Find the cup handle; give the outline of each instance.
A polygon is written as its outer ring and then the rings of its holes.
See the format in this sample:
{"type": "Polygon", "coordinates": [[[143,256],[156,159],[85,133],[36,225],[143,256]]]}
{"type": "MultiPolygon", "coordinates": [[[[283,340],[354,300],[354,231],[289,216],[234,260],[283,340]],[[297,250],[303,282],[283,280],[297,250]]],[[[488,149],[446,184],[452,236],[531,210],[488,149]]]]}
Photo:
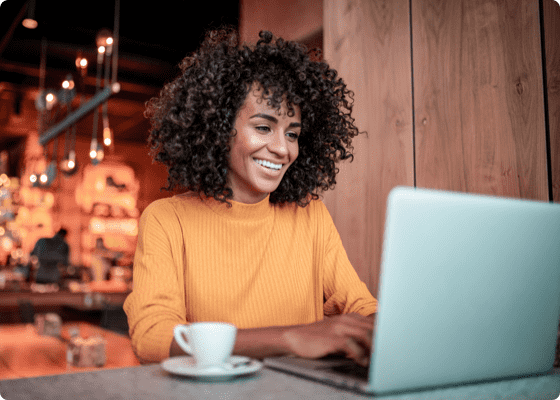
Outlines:
{"type": "Polygon", "coordinates": [[[182,325],[177,325],[174,329],[174,337],[176,341],[182,349],[184,351],[188,354],[191,355],[193,354],[192,348],[190,346],[184,339],[182,333],[187,334],[189,327],[190,326],[182,325]]]}

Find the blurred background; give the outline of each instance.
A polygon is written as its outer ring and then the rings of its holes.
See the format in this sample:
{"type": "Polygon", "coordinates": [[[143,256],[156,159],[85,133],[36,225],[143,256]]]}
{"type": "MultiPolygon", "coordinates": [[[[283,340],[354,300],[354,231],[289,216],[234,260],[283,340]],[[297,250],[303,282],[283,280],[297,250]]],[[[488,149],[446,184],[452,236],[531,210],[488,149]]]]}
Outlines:
{"type": "Polygon", "coordinates": [[[0,129],[2,209],[0,216],[0,263],[6,271],[29,262],[29,255],[38,237],[52,237],[60,227],[66,228],[72,266],[89,268],[98,238],[108,250],[120,253],[113,266],[130,267],[134,251],[138,216],[155,199],[172,194],[159,189],[166,184],[166,169],[151,162],[146,144],[149,125],[143,114],[146,102],[177,74],[180,60],[199,45],[206,29],[226,24],[236,26],[243,41],[256,42],[260,29],[270,29],[275,35],[323,50],[323,57],[341,75],[354,92],[354,116],[359,129],[368,133],[354,140],[355,161],[341,164],[336,190],[324,194],[324,200],[336,224],[352,264],[374,295],[378,289],[386,196],[394,186],[403,185],[560,202],[560,34],[560,6],[552,0],[378,0],[241,0],[192,2],[162,0],[148,7],[129,0],[78,3],[65,0],[5,0],[0,7],[0,129]],[[107,97],[80,119],[46,140],[44,135],[71,112],[103,94],[107,97]],[[118,24],[117,43],[106,43],[118,24]],[[111,83],[118,83],[121,89],[113,93],[111,83]],[[107,49],[100,57],[98,41],[107,49]]]}

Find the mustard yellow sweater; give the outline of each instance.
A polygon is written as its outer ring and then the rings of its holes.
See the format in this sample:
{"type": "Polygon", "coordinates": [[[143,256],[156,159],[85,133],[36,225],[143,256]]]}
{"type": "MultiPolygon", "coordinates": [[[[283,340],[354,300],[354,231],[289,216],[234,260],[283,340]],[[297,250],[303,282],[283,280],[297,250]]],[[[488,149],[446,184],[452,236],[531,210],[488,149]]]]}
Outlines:
{"type": "Polygon", "coordinates": [[[321,201],[312,201],[305,209],[292,204],[282,206],[270,204],[268,198],[254,205],[234,202],[231,208],[211,198],[203,201],[196,196],[186,194],[156,201],[146,208],[141,217],[133,273],[133,291],[125,301],[133,347],[142,362],[158,362],[168,357],[174,325],[200,321],[226,321],[243,328],[289,325],[309,323],[322,319],[324,315],[353,312],[368,315],[376,311],[377,303],[355,272],[348,259],[337,231],[327,209],[321,201]]]}

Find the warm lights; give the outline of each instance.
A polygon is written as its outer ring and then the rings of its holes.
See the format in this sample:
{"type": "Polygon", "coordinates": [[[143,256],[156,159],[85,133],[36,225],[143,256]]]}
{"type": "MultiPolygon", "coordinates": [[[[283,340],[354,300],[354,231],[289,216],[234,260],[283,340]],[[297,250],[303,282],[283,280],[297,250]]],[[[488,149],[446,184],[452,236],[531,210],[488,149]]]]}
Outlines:
{"type": "Polygon", "coordinates": [[[90,152],[89,155],[93,165],[96,165],[102,161],[104,157],[104,154],[103,147],[98,144],[96,139],[92,139],[90,148],[90,152]]]}
{"type": "Polygon", "coordinates": [[[38,179],[36,174],[31,174],[29,179],[32,184],[33,184],[37,182],[37,178],[38,179]]]}
{"type": "Polygon", "coordinates": [[[27,18],[25,18],[22,22],[22,24],[25,28],[30,29],[36,29],[38,25],[38,23],[35,19],[34,15],[35,7],[35,0],[30,0],[28,4],[27,5],[28,9],[27,10],[27,18]]]}
{"type": "Polygon", "coordinates": [[[103,130],[103,142],[105,146],[110,146],[112,143],[112,131],[109,127],[105,127],[103,130]]]}
{"type": "Polygon", "coordinates": [[[98,52],[101,54],[105,53],[106,48],[104,47],[106,46],[101,46],[98,48],[98,52]]]}
{"type": "Polygon", "coordinates": [[[0,186],[2,186],[9,187],[11,182],[10,183],[10,178],[7,176],[8,175],[4,173],[0,175],[0,186]]]}
{"type": "Polygon", "coordinates": [[[70,150],[68,153],[68,157],[60,162],[60,169],[62,173],[66,176],[70,176],[77,172],[77,166],[75,150],[70,150]]]}
{"type": "Polygon", "coordinates": [[[112,34],[110,30],[106,29],[101,29],[98,33],[96,37],[96,44],[98,48],[102,46],[109,45],[111,45],[113,42],[112,34]]]}
{"type": "Polygon", "coordinates": [[[14,245],[13,241],[10,237],[6,236],[3,236],[0,240],[0,246],[4,251],[9,252],[11,251],[14,245]]]}
{"type": "Polygon", "coordinates": [[[73,80],[71,80],[65,79],[62,84],[62,88],[67,90],[71,90],[73,89],[75,85],[73,80]]]}
{"type": "Polygon", "coordinates": [[[96,217],[95,217],[90,220],[89,229],[92,233],[97,234],[123,234],[131,236],[134,236],[138,234],[138,222],[135,218],[124,219],[120,219],[108,220],[96,217]]]}
{"type": "Polygon", "coordinates": [[[80,70],[84,70],[88,66],[88,62],[86,58],[81,58],[83,57],[79,56],[76,58],[75,65],[76,63],[76,68],[80,70]]]}
{"type": "Polygon", "coordinates": [[[22,21],[22,24],[25,28],[30,29],[36,29],[38,25],[38,23],[36,20],[29,18],[27,18],[22,21]]]}
{"type": "Polygon", "coordinates": [[[47,92],[46,96],[45,94],[45,99],[46,103],[45,106],[47,110],[51,110],[53,108],[57,101],[57,96],[52,92],[47,92]]]}

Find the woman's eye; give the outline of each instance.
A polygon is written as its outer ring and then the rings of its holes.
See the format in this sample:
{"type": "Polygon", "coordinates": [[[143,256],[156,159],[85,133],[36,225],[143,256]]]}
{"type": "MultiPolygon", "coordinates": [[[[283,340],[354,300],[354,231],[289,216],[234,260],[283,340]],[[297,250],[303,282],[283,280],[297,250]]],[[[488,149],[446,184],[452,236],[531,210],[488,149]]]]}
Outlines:
{"type": "Polygon", "coordinates": [[[285,134],[289,137],[289,138],[293,140],[297,140],[299,138],[299,134],[295,132],[289,132],[285,134]]]}
{"type": "Polygon", "coordinates": [[[257,126],[256,129],[262,132],[270,132],[270,127],[266,126],[257,126]]]}

